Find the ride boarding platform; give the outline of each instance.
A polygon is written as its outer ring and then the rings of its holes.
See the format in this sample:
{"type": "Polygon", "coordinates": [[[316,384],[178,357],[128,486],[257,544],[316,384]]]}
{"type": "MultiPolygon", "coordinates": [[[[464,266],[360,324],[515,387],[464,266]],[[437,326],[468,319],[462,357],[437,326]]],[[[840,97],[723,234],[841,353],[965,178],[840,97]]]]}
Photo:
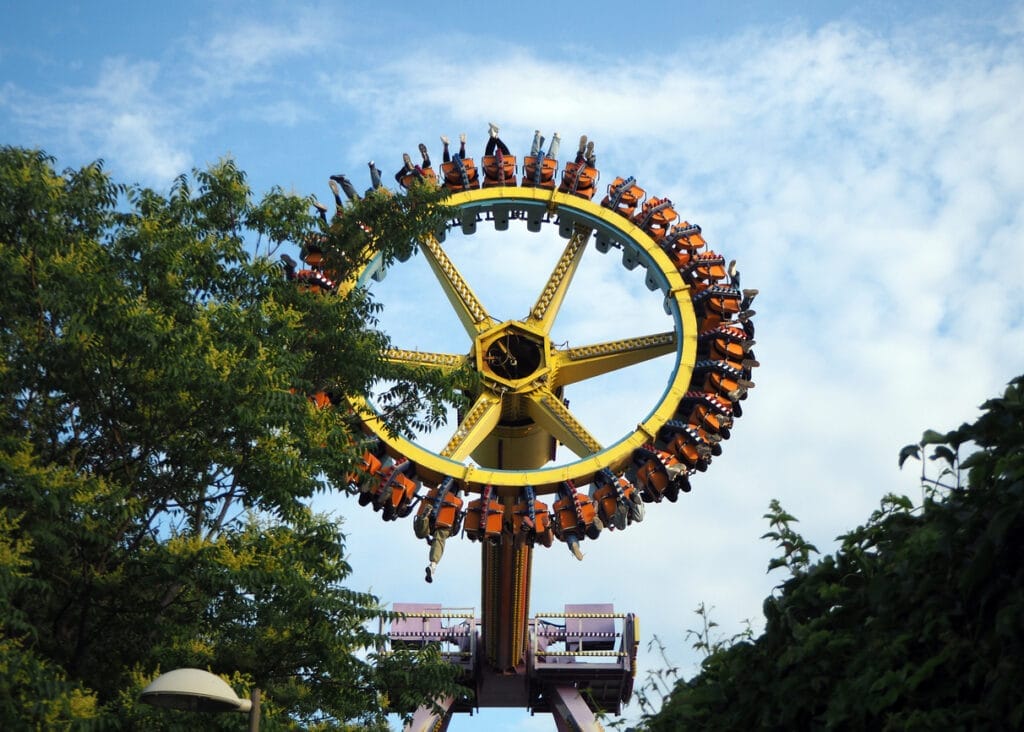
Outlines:
{"type": "Polygon", "coordinates": [[[440,713],[424,706],[417,710],[406,732],[444,732],[455,713],[471,713],[480,708],[527,708],[531,714],[551,713],[557,730],[601,730],[596,712],[619,714],[632,695],[639,638],[639,620],[631,613],[615,613],[612,604],[570,604],[561,613],[540,613],[528,620],[528,641],[526,657],[513,669],[496,671],[483,652],[482,623],[470,609],[445,607],[430,603],[394,603],[393,611],[402,615],[385,630],[389,649],[409,649],[437,643],[443,658],[464,670],[465,697],[439,700],[440,713]]]}

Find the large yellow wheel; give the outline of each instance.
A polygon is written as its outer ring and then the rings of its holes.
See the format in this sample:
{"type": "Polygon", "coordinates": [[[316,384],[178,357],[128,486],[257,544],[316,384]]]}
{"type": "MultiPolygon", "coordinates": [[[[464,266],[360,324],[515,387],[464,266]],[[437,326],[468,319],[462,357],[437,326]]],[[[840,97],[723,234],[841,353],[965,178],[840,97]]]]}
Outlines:
{"type": "MultiPolygon", "coordinates": [[[[667,254],[646,231],[621,214],[579,196],[538,188],[503,186],[454,193],[447,202],[459,211],[451,227],[471,236],[479,226],[492,226],[501,232],[512,225],[533,232],[554,226],[567,243],[531,309],[518,320],[498,320],[486,309],[486,298],[479,298],[444,250],[445,235],[420,242],[420,248],[467,334],[468,348],[462,353],[438,353],[393,349],[388,358],[432,369],[455,369],[467,365],[479,375],[480,388],[442,449],[429,449],[410,438],[388,434],[370,399],[354,404],[368,429],[385,442],[392,453],[413,462],[418,478],[433,485],[450,476],[464,489],[476,493],[491,484],[502,498],[516,497],[524,486],[532,486],[537,494],[554,493],[565,480],[584,486],[605,468],[618,475],[628,468],[637,450],[655,443],[661,429],[676,416],[690,386],[698,351],[698,325],[691,290],[667,254]],[[662,332],[638,332],[630,338],[566,348],[552,342],[551,329],[578,267],[590,244],[599,251],[621,250],[624,266],[647,270],[641,279],[649,290],[661,293],[672,329],[662,332]],[[661,396],[645,413],[635,414],[635,429],[611,444],[603,445],[566,405],[563,395],[565,387],[668,354],[676,356],[661,396]],[[554,441],[568,448],[576,458],[551,467],[554,441]]],[[[361,286],[382,276],[380,256],[372,260],[360,277],[361,286]]]]}

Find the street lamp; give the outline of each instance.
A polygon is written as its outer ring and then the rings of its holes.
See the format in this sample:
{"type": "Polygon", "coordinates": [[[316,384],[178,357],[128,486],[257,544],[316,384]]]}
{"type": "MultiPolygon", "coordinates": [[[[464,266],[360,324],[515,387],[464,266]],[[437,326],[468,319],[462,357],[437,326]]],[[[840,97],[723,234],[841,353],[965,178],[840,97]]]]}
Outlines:
{"type": "Polygon", "coordinates": [[[191,668],[184,668],[170,671],[157,677],[140,693],[141,701],[157,707],[199,712],[214,713],[233,711],[249,714],[249,730],[256,731],[259,725],[259,691],[253,688],[252,700],[239,698],[231,687],[221,678],[207,671],[191,668]]]}

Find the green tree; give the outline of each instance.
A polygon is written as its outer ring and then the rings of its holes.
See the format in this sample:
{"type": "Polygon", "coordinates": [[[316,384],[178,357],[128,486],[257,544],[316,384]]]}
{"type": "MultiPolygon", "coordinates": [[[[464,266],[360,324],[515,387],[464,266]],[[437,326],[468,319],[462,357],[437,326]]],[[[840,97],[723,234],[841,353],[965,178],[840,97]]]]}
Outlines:
{"type": "Polygon", "coordinates": [[[1001,397],[987,401],[978,420],[947,433],[925,432],[920,442],[902,449],[899,463],[915,458],[937,466],[938,474],[922,469],[923,503],[916,509],[906,496],[888,495],[867,523],[842,536],[838,552],[809,563],[808,546],[789,525],[794,519],[773,502],[769,537],[777,541],[784,554],[769,566],[789,568],[790,575],[764,603],[766,630],[755,640],[744,640],[712,649],[695,678],[679,681],[659,711],[649,709],[641,727],[652,730],[738,729],[1018,729],[1024,726],[1024,408],[1024,377],[1017,377],[1001,397]]]}
{"type": "MultiPolygon", "coordinates": [[[[389,707],[387,663],[375,663],[376,636],[366,625],[386,614],[374,596],[343,587],[350,570],[338,521],[310,511],[310,498],[325,490],[346,490],[365,440],[344,405],[346,397],[366,393],[379,378],[401,385],[389,406],[395,427],[432,420],[457,393],[453,379],[408,371],[382,358],[388,338],[374,328],[378,306],[359,288],[328,297],[296,288],[271,258],[287,241],[323,248],[331,275],[344,282],[365,263],[369,238],[389,258],[409,255],[415,238],[439,229],[449,216],[440,191],[422,186],[406,195],[375,194],[337,214],[327,227],[308,214],[310,201],[274,189],[257,202],[232,160],[177,178],[168,194],[113,182],[98,163],[60,173],[41,151],[0,148],[0,419],[0,728],[55,728],[83,720],[153,728],[175,721],[137,707],[133,695],[162,667],[203,666],[264,690],[266,722],[272,725],[381,725],[389,707]],[[327,393],[338,408],[318,408],[308,395],[327,393]]],[[[403,691],[406,703],[453,688],[448,668],[431,651],[405,660],[417,673],[403,691]]]]}

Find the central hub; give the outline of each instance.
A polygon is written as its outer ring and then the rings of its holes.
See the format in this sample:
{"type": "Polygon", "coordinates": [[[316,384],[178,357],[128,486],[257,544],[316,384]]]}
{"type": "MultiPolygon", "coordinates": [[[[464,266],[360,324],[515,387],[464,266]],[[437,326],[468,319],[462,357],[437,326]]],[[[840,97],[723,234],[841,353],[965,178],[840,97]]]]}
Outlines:
{"type": "Polygon", "coordinates": [[[541,346],[533,340],[523,335],[512,333],[508,333],[493,341],[484,355],[484,362],[494,374],[502,378],[510,380],[517,380],[526,378],[532,375],[541,364],[543,356],[541,346]]]}
{"type": "Polygon", "coordinates": [[[521,390],[547,372],[547,339],[519,321],[509,321],[479,336],[476,343],[477,367],[481,374],[514,390],[521,390]]]}

